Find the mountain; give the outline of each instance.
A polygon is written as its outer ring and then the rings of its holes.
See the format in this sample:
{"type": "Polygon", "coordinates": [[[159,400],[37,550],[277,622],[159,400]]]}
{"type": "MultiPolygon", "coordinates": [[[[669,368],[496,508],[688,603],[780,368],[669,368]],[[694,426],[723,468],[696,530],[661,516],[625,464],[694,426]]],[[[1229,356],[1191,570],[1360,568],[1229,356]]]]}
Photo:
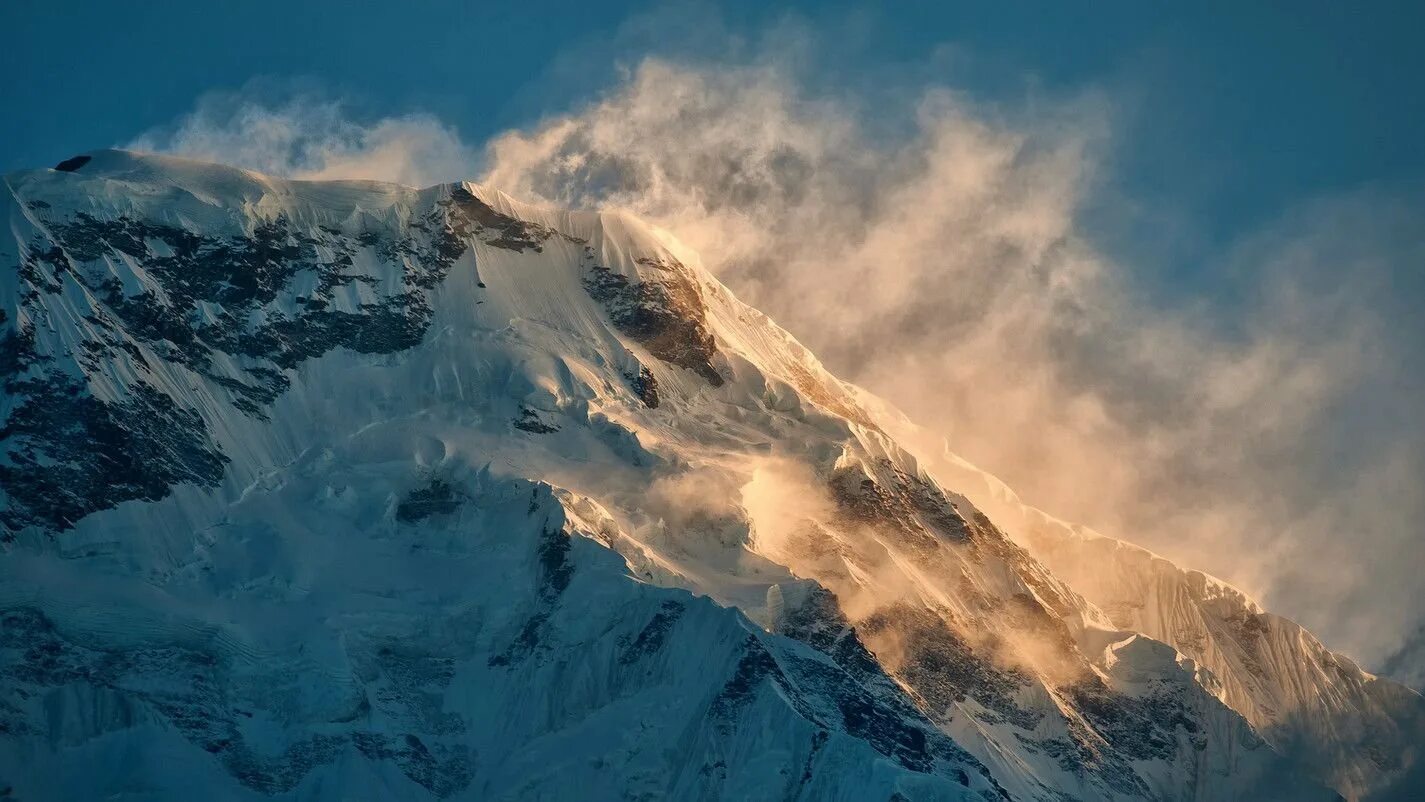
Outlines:
{"type": "Polygon", "coordinates": [[[1210,673],[1205,687],[1240,714],[1273,746],[1352,799],[1365,798],[1376,792],[1413,799],[1422,787],[1420,746],[1425,743],[1425,710],[1416,691],[1364,671],[1346,656],[1332,652],[1298,624],[1268,612],[1241,591],[1210,575],[1182,568],[1145,549],[1057,519],[1026,504],[1003,483],[952,453],[932,436],[875,398],[865,397],[897,436],[917,445],[928,467],[991,512],[1038,560],[1108,615],[1115,626],[1164,642],[1210,673]]]}
{"type": "Polygon", "coordinates": [[[793,337],[735,298],[671,237],[624,214],[546,211],[467,182],[419,189],[377,183],[287,181],[213,164],[102,150],[4,179],[0,340],[0,492],[0,790],[15,799],[270,799],[1323,800],[1412,793],[1425,726],[1421,696],[1360,669],[1224,584],[1028,509],[1000,484],[939,446],[888,405],[831,375],[793,337]]]}

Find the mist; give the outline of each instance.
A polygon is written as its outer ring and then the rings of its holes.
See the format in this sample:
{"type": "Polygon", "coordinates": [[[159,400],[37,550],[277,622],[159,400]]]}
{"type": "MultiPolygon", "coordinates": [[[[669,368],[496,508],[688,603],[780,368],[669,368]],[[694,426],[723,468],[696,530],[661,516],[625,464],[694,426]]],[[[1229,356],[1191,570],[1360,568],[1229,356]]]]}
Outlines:
{"type": "Polygon", "coordinates": [[[643,59],[606,93],[567,113],[473,146],[435,118],[420,115],[354,122],[339,102],[313,97],[263,98],[247,93],[208,96],[184,119],[142,135],[133,144],[297,177],[383,179],[419,185],[472,177],[528,201],[571,207],[625,209],[652,220],[690,246],[725,284],[795,334],[835,373],[884,397],[947,440],[954,451],[1007,481],[1028,503],[1222,577],[1316,632],[1329,645],[1419,687],[1425,682],[1417,651],[1425,610],[1420,521],[1425,519],[1425,324],[1413,307],[1425,258],[1425,220],[1413,198],[1377,188],[1308,201],[1212,258],[1207,287],[1168,295],[1150,290],[1161,266],[1114,255],[1096,241],[1084,218],[1102,197],[1116,134],[1113,99],[1102,92],[987,106],[946,85],[922,83],[840,95],[811,87],[802,65],[764,53],[729,63],[643,59]]]}
{"type": "Polygon", "coordinates": [[[425,186],[470,176],[478,162],[478,152],[464,144],[457,131],[429,115],[419,114],[383,118],[364,125],[353,120],[345,104],[314,90],[260,80],[236,91],[212,92],[199,99],[194,109],[178,121],[150,129],[123,146],[132,150],[165,152],[243,167],[268,174],[301,179],[365,179],[425,186]]]}

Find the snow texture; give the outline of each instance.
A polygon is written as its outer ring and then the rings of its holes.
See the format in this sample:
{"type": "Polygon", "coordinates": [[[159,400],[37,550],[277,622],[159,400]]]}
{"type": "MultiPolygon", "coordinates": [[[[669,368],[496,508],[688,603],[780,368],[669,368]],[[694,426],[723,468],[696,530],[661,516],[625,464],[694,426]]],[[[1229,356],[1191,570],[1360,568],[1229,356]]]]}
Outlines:
{"type": "Polygon", "coordinates": [[[940,448],[891,407],[832,376],[790,335],[731,295],[677,241],[627,215],[539,210],[470,183],[417,189],[369,182],[290,182],[217,165],[101,150],[50,169],[6,175],[0,290],[0,793],[14,799],[889,800],[1323,800],[1412,793],[1425,726],[1421,696],[1360,669],[1224,583],[1027,508],[997,481],[940,448]]]}

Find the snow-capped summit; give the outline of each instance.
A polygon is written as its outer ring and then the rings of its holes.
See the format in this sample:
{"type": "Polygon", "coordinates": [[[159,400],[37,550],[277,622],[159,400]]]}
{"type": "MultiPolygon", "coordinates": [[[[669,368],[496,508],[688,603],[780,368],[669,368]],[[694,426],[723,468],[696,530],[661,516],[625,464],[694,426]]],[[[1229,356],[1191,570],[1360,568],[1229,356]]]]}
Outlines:
{"type": "Polygon", "coordinates": [[[903,415],[831,375],[790,334],[739,301],[670,236],[624,214],[541,210],[468,182],[418,189],[378,183],[286,181],[214,164],[105,150],[6,178],[0,258],[0,440],[0,781],[17,799],[263,799],[1309,800],[1409,792],[1425,734],[1422,697],[1364,672],[1230,588],[1129,546],[1053,521],[953,455],[933,449],[903,415]]]}

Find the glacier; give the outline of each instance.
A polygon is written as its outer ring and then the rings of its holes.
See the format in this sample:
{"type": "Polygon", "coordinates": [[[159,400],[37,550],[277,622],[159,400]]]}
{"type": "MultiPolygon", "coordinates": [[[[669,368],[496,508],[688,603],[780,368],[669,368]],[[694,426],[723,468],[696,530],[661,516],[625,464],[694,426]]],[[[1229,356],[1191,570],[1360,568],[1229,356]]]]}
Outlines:
{"type": "Polygon", "coordinates": [[[177,158],[110,150],[7,176],[0,254],[0,421],[0,791],[15,799],[892,800],[1407,800],[1420,792],[1425,703],[1414,691],[1370,674],[1225,583],[1034,509],[883,401],[833,376],[784,329],[734,297],[673,237],[624,213],[539,209],[469,182],[416,189],[368,181],[293,181],[177,158]]]}

